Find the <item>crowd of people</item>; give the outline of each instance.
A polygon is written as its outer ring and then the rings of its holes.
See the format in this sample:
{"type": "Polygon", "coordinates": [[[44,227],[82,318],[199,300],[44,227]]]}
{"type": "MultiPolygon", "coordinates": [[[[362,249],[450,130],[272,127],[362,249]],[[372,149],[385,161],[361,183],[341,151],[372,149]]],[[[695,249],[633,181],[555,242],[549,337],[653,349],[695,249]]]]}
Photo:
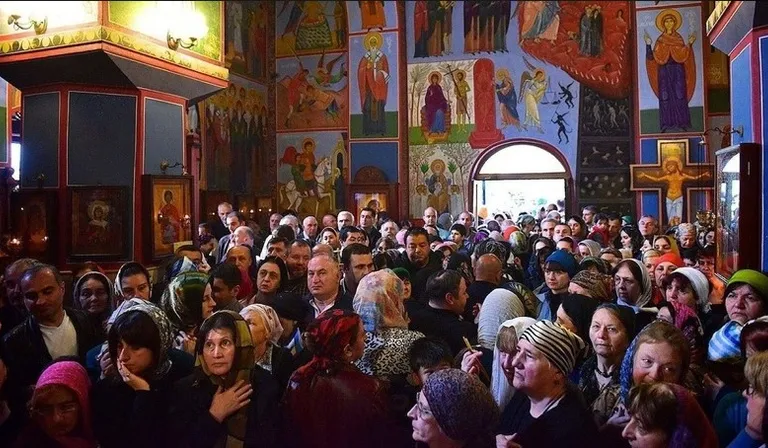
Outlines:
{"type": "Polygon", "coordinates": [[[623,217],[588,207],[566,219],[554,205],[539,215],[497,216],[482,221],[466,211],[455,217],[428,207],[419,223],[393,221],[375,208],[302,219],[290,210],[270,217],[268,231],[261,232],[227,203],[221,203],[217,219],[199,226],[198,245],[181,245],[154,278],[140,262],[125,263],[112,278],[95,262],[73,272],[72,296],[58,268],[25,257],[5,268],[0,298],[0,446],[19,447],[432,447],[761,447],[768,427],[764,411],[768,382],[768,275],[744,268],[725,280],[714,273],[714,231],[701,223],[683,223],[663,231],[653,216],[623,217]]]}

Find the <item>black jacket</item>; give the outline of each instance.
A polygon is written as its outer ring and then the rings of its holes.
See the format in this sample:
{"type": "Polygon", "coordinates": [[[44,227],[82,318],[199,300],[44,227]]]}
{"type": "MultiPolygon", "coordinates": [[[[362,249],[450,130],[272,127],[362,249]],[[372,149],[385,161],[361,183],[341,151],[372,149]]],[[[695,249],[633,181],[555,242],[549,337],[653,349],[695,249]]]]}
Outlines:
{"type": "Polygon", "coordinates": [[[412,298],[418,300],[423,303],[427,303],[429,299],[425,296],[427,282],[430,276],[436,272],[442,269],[442,259],[441,255],[434,251],[430,251],[429,259],[426,266],[420,268],[413,265],[408,257],[406,252],[401,253],[394,261],[395,267],[400,267],[404,268],[409,272],[412,286],[412,298]]]}
{"type": "MultiPolygon", "coordinates": [[[[193,373],[175,384],[171,401],[169,420],[173,445],[177,447],[192,447],[207,448],[216,446],[227,434],[226,422],[219,423],[208,412],[217,388],[199,368],[193,373]]],[[[253,390],[247,410],[247,420],[244,447],[276,447],[281,446],[278,440],[279,425],[278,406],[280,393],[278,383],[272,375],[261,367],[255,366],[251,374],[251,382],[253,390]]]]}
{"type": "Polygon", "coordinates": [[[223,237],[231,233],[228,227],[217,217],[208,222],[211,229],[211,232],[218,241],[223,237]]]}
{"type": "MultiPolygon", "coordinates": [[[[345,293],[339,288],[338,294],[333,306],[327,310],[341,309],[342,310],[353,311],[353,297],[345,293]]],[[[310,294],[305,297],[308,305],[307,314],[302,326],[299,327],[303,329],[315,319],[315,309],[312,305],[313,296],[310,294]]]]}
{"type": "Polygon", "coordinates": [[[436,337],[444,340],[450,347],[454,355],[466,347],[463,338],[467,338],[474,345],[477,340],[477,326],[471,321],[462,320],[459,316],[451,311],[436,308],[416,302],[408,301],[408,306],[407,310],[410,320],[409,329],[421,332],[428,336],[436,337]]]}
{"type": "MultiPolygon", "coordinates": [[[[4,389],[12,412],[18,412],[26,414],[26,405],[31,396],[31,389],[44,369],[53,361],[47,349],[38,323],[34,316],[30,315],[4,337],[2,347],[2,358],[6,364],[8,371],[8,376],[4,389]]],[[[86,353],[90,348],[103,341],[98,340],[95,331],[87,314],[82,311],[65,308],[64,310],[74,326],[77,336],[78,357],[81,364],[85,366],[86,353]]]]}
{"type": "Polygon", "coordinates": [[[173,445],[169,439],[167,410],[169,406],[173,384],[190,373],[189,365],[183,366],[179,363],[173,363],[169,372],[161,379],[150,382],[151,391],[135,391],[118,378],[110,377],[99,380],[92,388],[91,397],[94,432],[102,448],[123,447],[164,447],[173,445]]]}

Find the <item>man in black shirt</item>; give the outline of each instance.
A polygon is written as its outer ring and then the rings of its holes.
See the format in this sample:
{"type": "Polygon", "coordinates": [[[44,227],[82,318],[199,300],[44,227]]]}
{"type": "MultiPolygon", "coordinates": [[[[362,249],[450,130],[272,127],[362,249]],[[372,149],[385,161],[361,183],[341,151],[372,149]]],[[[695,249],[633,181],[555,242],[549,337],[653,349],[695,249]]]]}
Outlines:
{"type": "Polygon", "coordinates": [[[410,274],[412,286],[412,297],[426,304],[427,299],[424,295],[427,281],[432,274],[438,271],[442,268],[442,257],[437,253],[430,250],[428,235],[425,229],[419,227],[415,227],[408,230],[405,237],[406,245],[406,251],[394,260],[395,266],[405,268],[410,274]]]}
{"type": "Polygon", "coordinates": [[[409,305],[410,329],[421,332],[428,336],[434,336],[446,341],[455,356],[465,345],[463,338],[467,338],[471,343],[475,343],[477,338],[477,328],[473,322],[464,321],[461,316],[465,308],[468,296],[466,282],[461,274],[454,270],[441,270],[431,276],[428,281],[426,288],[429,300],[427,305],[416,303],[409,305]]]}

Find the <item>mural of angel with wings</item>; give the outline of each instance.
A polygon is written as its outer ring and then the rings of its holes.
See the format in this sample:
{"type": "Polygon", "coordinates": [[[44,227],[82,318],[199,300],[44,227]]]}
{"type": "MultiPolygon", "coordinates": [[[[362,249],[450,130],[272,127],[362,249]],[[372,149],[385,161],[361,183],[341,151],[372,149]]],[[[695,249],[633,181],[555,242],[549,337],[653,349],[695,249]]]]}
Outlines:
{"type": "Polygon", "coordinates": [[[525,117],[522,125],[527,129],[528,126],[536,127],[542,134],[544,131],[541,124],[541,120],[539,112],[539,106],[548,86],[549,81],[545,69],[532,65],[525,57],[523,59],[528,69],[522,73],[520,83],[521,88],[519,101],[523,102],[525,109],[525,117]]]}
{"type": "MultiPolygon", "coordinates": [[[[336,63],[344,57],[344,53],[339,54],[338,56],[330,61],[324,66],[325,51],[323,51],[322,55],[318,62],[315,72],[311,77],[320,88],[328,88],[342,80],[347,74],[344,61],[341,62],[339,71],[335,74],[333,74],[333,70],[336,63]]],[[[301,61],[297,56],[297,58],[301,66],[301,61]]]]}

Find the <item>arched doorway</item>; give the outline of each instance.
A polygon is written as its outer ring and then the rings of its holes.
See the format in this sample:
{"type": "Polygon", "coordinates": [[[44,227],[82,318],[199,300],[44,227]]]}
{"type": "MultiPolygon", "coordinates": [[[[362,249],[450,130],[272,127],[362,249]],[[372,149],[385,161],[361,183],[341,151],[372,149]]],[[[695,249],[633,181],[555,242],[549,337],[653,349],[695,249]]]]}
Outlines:
{"type": "Polygon", "coordinates": [[[542,142],[527,140],[511,140],[496,145],[487,149],[475,162],[472,172],[470,203],[470,208],[476,216],[490,216],[499,212],[505,212],[514,218],[521,212],[533,213],[550,203],[562,203],[567,213],[571,210],[573,182],[566,160],[558,150],[542,142]]]}

